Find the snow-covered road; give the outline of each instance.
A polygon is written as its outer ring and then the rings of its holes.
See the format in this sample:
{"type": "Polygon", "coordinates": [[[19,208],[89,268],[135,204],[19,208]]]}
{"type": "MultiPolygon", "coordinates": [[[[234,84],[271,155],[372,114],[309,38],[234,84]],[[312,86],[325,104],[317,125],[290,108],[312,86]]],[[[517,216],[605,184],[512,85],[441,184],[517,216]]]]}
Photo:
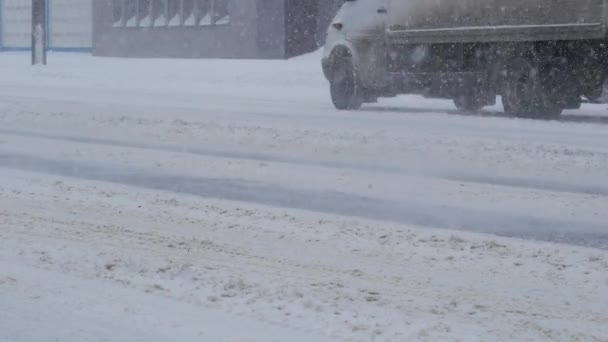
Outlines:
{"type": "Polygon", "coordinates": [[[16,322],[25,317],[48,327],[59,323],[49,319],[49,306],[64,306],[56,312],[75,320],[107,317],[74,330],[65,327],[52,335],[60,340],[113,339],[108,329],[125,330],[125,340],[164,340],[173,329],[184,339],[225,340],[322,340],[500,339],[601,340],[608,338],[608,141],[608,107],[593,104],[565,114],[562,121],[550,122],[504,118],[495,107],[479,115],[456,114],[450,102],[409,96],[386,100],[352,113],[336,112],[331,106],[316,54],[288,61],[159,60],[100,59],[79,55],[51,54],[48,68],[30,68],[25,54],[1,54],[0,59],[0,232],[0,261],[0,340],[45,340],[44,335],[16,322]],[[133,319],[153,330],[118,324],[133,319]],[[151,314],[157,307],[170,307],[160,315],[151,314]],[[138,317],[138,309],[150,319],[138,317]],[[186,318],[175,321],[181,311],[186,318]],[[545,241],[523,241],[511,237],[545,241]]]}

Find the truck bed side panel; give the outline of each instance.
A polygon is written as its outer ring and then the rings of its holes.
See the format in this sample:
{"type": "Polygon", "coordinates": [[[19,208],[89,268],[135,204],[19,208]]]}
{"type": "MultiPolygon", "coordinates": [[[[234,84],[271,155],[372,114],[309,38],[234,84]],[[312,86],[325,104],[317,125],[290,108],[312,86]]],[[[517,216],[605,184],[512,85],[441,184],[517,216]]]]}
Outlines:
{"type": "Polygon", "coordinates": [[[428,43],[514,41],[559,40],[582,39],[596,39],[605,37],[606,19],[606,0],[406,0],[392,0],[389,15],[389,40],[413,43],[428,43]]]}

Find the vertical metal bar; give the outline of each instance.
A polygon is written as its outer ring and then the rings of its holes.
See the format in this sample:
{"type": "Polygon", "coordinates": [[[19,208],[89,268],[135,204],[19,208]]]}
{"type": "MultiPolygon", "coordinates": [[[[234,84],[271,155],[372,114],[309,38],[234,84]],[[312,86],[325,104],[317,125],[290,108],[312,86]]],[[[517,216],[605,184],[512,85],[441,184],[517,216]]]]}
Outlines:
{"type": "Polygon", "coordinates": [[[37,64],[36,53],[36,45],[37,41],[36,32],[36,28],[38,17],[37,11],[38,9],[39,4],[39,0],[32,0],[32,6],[31,11],[32,9],[31,22],[31,64],[33,65],[37,64]]]}
{"type": "Polygon", "coordinates": [[[46,10],[46,0],[32,0],[32,23],[31,27],[32,41],[31,47],[32,65],[36,64],[40,62],[44,65],[46,65],[47,36],[46,31],[47,27],[46,18],[47,15],[46,10]]]}
{"type": "Polygon", "coordinates": [[[215,0],[210,0],[210,13],[211,25],[215,25],[216,21],[216,5],[215,0]]]}
{"type": "Polygon", "coordinates": [[[181,23],[182,27],[184,25],[187,18],[186,15],[185,11],[185,7],[184,2],[186,0],[181,0],[181,23]]]}
{"type": "MultiPolygon", "coordinates": [[[[194,0],[193,3],[193,10],[192,8],[194,19],[194,26],[198,26],[199,20],[200,15],[199,2],[198,0],[194,0]]],[[[0,32],[1,34],[1,30],[0,32]]],[[[0,42],[1,44],[1,40],[0,42]]],[[[1,45],[0,47],[1,49],[1,45]]]]}
{"type": "Polygon", "coordinates": [[[0,51],[4,50],[3,49],[3,9],[3,0],[0,0],[0,51]]]}
{"type": "Polygon", "coordinates": [[[184,11],[183,0],[180,0],[179,5],[178,13],[177,14],[179,17],[180,26],[184,25],[183,24],[183,15],[184,11]]]}
{"type": "Polygon", "coordinates": [[[148,27],[153,27],[154,25],[154,0],[150,0],[149,4],[149,8],[148,8],[150,19],[148,27]]]}
{"type": "Polygon", "coordinates": [[[605,38],[608,33],[608,0],[604,0],[602,3],[602,37],[603,35],[605,38]]]}
{"type": "Polygon", "coordinates": [[[47,0],[40,0],[42,8],[41,9],[41,17],[42,23],[39,25],[42,29],[42,38],[41,36],[42,41],[40,44],[42,51],[42,64],[45,65],[47,64],[47,48],[48,34],[47,27],[48,29],[48,24],[47,20],[48,12],[47,0]]]}
{"type": "Polygon", "coordinates": [[[139,27],[139,22],[140,4],[141,6],[140,0],[135,0],[135,15],[134,13],[135,19],[135,27],[139,27]]]}
{"type": "Polygon", "coordinates": [[[169,17],[169,5],[168,0],[164,0],[164,10],[165,22],[166,26],[168,26],[170,18],[169,17]]]}
{"type": "Polygon", "coordinates": [[[45,44],[47,50],[51,48],[52,41],[51,43],[52,38],[51,29],[50,17],[51,13],[50,14],[51,8],[50,10],[52,0],[46,0],[45,11],[45,32],[46,40],[45,44]]]}

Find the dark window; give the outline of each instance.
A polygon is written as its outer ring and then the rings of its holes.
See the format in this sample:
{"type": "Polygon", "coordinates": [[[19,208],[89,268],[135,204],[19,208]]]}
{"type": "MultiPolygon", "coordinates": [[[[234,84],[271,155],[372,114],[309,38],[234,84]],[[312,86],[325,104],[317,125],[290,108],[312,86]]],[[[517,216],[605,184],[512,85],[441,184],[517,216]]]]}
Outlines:
{"type": "Polygon", "coordinates": [[[229,4],[230,0],[198,0],[198,21],[199,25],[203,26],[218,25],[230,24],[229,4]]]}
{"type": "Polygon", "coordinates": [[[202,26],[225,25],[230,23],[230,4],[231,0],[112,0],[113,20],[113,27],[151,27],[202,26]]]}
{"type": "Polygon", "coordinates": [[[181,1],[179,0],[168,0],[168,10],[167,8],[168,16],[168,25],[171,26],[180,26],[181,24],[181,15],[180,17],[181,1]]]}
{"type": "Polygon", "coordinates": [[[114,27],[118,27],[123,26],[124,22],[123,23],[124,0],[113,0],[112,4],[113,16],[113,25],[114,27]]]}
{"type": "Polygon", "coordinates": [[[137,24],[137,0],[124,0],[124,18],[125,26],[130,27],[135,27],[137,24]]]}
{"type": "Polygon", "coordinates": [[[155,27],[163,27],[167,25],[167,0],[153,0],[152,5],[152,25],[155,27]]]}
{"type": "Polygon", "coordinates": [[[197,21],[198,25],[205,26],[211,25],[212,24],[211,9],[211,0],[197,0],[197,21]]]}
{"type": "Polygon", "coordinates": [[[182,17],[183,25],[188,26],[194,26],[196,23],[196,17],[195,0],[182,0],[182,17]]]}
{"type": "Polygon", "coordinates": [[[213,20],[213,25],[222,25],[229,24],[230,22],[229,4],[229,0],[214,0],[213,9],[214,9],[213,20]]]}
{"type": "Polygon", "coordinates": [[[138,6],[138,10],[139,26],[144,27],[150,27],[152,23],[151,2],[151,0],[139,0],[138,6]]]}

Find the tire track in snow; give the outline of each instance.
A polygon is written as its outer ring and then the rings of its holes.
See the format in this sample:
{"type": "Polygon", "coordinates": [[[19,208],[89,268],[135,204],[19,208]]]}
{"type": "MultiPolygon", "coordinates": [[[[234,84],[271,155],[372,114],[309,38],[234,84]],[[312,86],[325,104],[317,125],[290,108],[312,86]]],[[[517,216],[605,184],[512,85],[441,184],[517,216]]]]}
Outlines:
{"type": "Polygon", "coordinates": [[[502,186],[517,188],[569,193],[604,196],[608,197],[608,186],[597,184],[590,184],[580,183],[576,184],[560,182],[556,180],[482,175],[472,174],[467,174],[460,172],[421,172],[414,169],[377,165],[367,165],[337,161],[316,161],[252,152],[238,152],[195,147],[175,146],[160,144],[132,142],[111,139],[60,135],[0,128],[0,134],[79,143],[93,145],[133,148],[145,150],[181,153],[204,156],[281,163],[310,166],[319,166],[329,168],[377,172],[389,174],[407,175],[431,178],[438,178],[450,181],[463,182],[502,186]]]}
{"type": "Polygon", "coordinates": [[[334,191],[317,191],[289,188],[274,184],[248,181],[238,179],[191,177],[156,173],[138,169],[119,169],[100,164],[83,163],[7,154],[0,154],[0,167],[51,174],[80,179],[109,182],[143,188],[176,192],[209,198],[258,203],[271,206],[300,209],[342,215],[397,222],[422,226],[489,233],[505,236],[565,243],[597,248],[608,249],[608,226],[591,222],[560,220],[543,217],[523,216],[498,211],[474,210],[453,206],[425,204],[414,201],[393,201],[334,191]]]}

